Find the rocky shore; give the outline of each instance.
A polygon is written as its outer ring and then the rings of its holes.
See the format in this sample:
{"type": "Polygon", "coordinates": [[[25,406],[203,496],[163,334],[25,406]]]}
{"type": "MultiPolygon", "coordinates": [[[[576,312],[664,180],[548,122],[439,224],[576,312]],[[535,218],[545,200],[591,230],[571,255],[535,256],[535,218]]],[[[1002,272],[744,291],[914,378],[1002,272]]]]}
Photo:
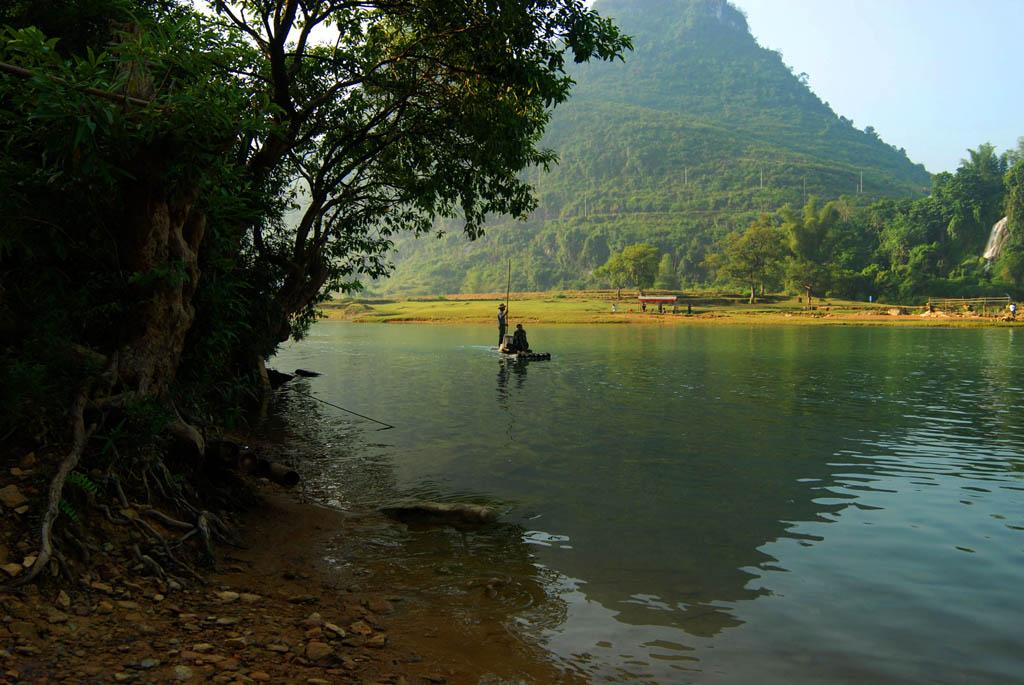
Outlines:
{"type": "MultiPolygon", "coordinates": [[[[46,581],[15,591],[0,592],[0,683],[212,682],[219,683],[476,683],[565,682],[571,678],[546,661],[543,652],[508,627],[507,618],[488,605],[494,588],[467,588],[457,617],[446,603],[422,591],[414,577],[398,586],[393,580],[402,570],[388,567],[387,561],[346,558],[342,564],[324,561],[342,538],[349,553],[383,526],[394,525],[378,514],[355,515],[304,502],[266,481],[258,487],[264,504],[230,522],[245,543],[239,548],[221,547],[215,569],[183,585],[132,571],[130,561],[113,556],[73,582],[46,581]]],[[[18,574],[19,549],[2,549],[8,577],[18,574]]],[[[4,504],[4,518],[22,515],[4,504]]]]}

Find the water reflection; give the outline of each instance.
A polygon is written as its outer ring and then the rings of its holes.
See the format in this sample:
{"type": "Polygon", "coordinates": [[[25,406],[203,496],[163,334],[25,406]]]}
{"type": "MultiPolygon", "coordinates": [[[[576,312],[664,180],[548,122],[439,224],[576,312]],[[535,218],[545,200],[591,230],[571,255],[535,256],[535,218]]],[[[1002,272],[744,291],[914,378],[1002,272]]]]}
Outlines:
{"type": "MultiPolygon", "coordinates": [[[[508,503],[506,523],[480,559],[500,567],[509,553],[533,600],[522,614],[537,625],[568,667],[589,679],[633,677],[664,681],[699,671],[739,682],[786,680],[842,681],[855,672],[870,680],[920,679],[920,665],[983,680],[1011,672],[1016,653],[1007,646],[1021,602],[1006,590],[1024,582],[1019,491],[1024,484],[1015,417],[1024,409],[1024,357],[1004,331],[635,328],[589,335],[589,329],[557,328],[544,333],[552,349],[573,351],[527,374],[526,365],[501,363],[492,392],[493,353],[462,344],[468,330],[416,328],[415,344],[404,329],[359,326],[343,329],[349,355],[318,387],[369,401],[368,414],[402,418],[385,445],[362,445],[359,430],[340,425],[349,454],[325,454],[315,470],[332,487],[384,498],[396,493],[508,503]]],[[[403,540],[395,554],[415,566],[429,548],[442,555],[474,556],[443,533],[403,540]]],[[[299,418],[315,427],[328,423],[295,406],[299,418]]]]}

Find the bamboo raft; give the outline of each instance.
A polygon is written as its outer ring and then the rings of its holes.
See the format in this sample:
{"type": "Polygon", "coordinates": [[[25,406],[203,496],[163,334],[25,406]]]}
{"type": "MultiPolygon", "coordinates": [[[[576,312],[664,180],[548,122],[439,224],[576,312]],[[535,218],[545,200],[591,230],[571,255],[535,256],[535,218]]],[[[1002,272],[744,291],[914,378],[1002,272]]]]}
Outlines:
{"type": "Polygon", "coordinates": [[[552,354],[548,353],[541,353],[529,351],[525,352],[508,352],[503,345],[498,351],[505,357],[512,360],[536,361],[541,360],[550,360],[552,354]]]}

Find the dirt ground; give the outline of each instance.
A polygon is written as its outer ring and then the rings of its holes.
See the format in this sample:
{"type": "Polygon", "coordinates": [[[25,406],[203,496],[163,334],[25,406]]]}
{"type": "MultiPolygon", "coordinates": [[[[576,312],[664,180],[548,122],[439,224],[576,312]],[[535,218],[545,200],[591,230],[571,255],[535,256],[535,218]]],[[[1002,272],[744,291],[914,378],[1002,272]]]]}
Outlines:
{"type": "MultiPolygon", "coordinates": [[[[466,589],[457,616],[442,598],[420,591],[418,577],[404,577],[383,558],[359,558],[360,541],[372,540],[383,526],[398,526],[374,511],[357,515],[299,501],[295,495],[269,483],[258,485],[264,504],[230,522],[244,543],[244,548],[219,546],[217,568],[179,587],[115,563],[99,564],[72,583],[59,585],[50,580],[15,591],[0,591],[0,683],[214,682],[226,683],[544,683],[574,680],[547,660],[542,650],[509,627],[509,617],[488,603],[494,589],[486,585],[466,589]],[[345,563],[327,561],[343,547],[345,563]]],[[[20,562],[18,549],[4,549],[5,563],[20,562]]],[[[5,509],[4,519],[16,515],[5,509]]]]}

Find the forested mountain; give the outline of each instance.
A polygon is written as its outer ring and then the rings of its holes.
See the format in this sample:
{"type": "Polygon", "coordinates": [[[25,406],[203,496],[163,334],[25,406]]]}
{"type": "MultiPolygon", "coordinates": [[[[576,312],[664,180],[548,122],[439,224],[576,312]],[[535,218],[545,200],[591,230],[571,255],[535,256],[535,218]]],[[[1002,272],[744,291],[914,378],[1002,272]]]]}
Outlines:
{"type": "Polygon", "coordinates": [[[930,175],[901,151],[881,140],[870,126],[863,130],[834,112],[809,89],[806,76],[793,74],[778,53],[759,46],[749,32],[743,13],[724,0],[597,0],[594,7],[634,37],[634,49],[623,62],[580,65],[571,72],[577,83],[570,101],[556,109],[543,142],[558,152],[561,161],[548,174],[536,168],[527,177],[536,189],[539,207],[524,224],[499,217],[488,224],[485,237],[469,243],[454,223],[441,240],[403,238],[396,242],[394,276],[371,286],[371,291],[412,294],[494,291],[502,284],[508,257],[513,260],[513,287],[526,290],[584,286],[592,282],[592,271],[625,245],[646,241],[669,255],[682,284],[706,283],[712,278],[703,263],[714,241],[787,203],[799,207],[812,195],[827,201],[848,195],[853,205],[866,205],[883,198],[919,197],[927,191],[930,175]]]}

